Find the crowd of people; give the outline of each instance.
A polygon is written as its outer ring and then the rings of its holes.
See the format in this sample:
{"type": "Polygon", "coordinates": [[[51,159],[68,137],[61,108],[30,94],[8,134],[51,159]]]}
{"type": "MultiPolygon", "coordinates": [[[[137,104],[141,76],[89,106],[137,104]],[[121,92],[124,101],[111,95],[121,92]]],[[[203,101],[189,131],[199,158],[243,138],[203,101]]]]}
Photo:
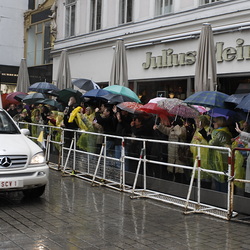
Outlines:
{"type": "MultiPolygon", "coordinates": [[[[132,138],[125,141],[125,154],[130,156],[139,157],[143,146],[142,142],[133,140],[134,137],[179,142],[184,142],[194,144],[215,146],[233,148],[238,147],[247,148],[250,141],[248,134],[244,134],[250,131],[250,125],[245,121],[241,121],[235,124],[234,120],[223,117],[212,117],[206,114],[202,114],[193,119],[190,118],[186,119],[177,116],[167,117],[161,116],[161,118],[152,114],[141,112],[132,114],[127,111],[119,109],[116,105],[97,102],[89,102],[83,101],[78,105],[76,99],[72,96],[62,110],[46,105],[40,104],[24,105],[26,104],[17,105],[11,104],[7,110],[16,122],[24,122],[38,124],[42,124],[74,130],[79,130],[98,133],[94,134],[81,133],[77,139],[77,148],[92,153],[99,153],[103,142],[103,134],[126,137],[132,138]]],[[[197,156],[197,147],[193,146],[186,147],[182,147],[177,144],[164,144],[152,142],[147,142],[146,153],[148,159],[167,162],[171,164],[186,165],[193,166],[195,160],[197,156]]],[[[186,170],[180,167],[164,166],[149,163],[147,166],[147,174],[154,177],[184,183],[189,183],[191,174],[191,170],[186,170]]],[[[200,148],[201,162],[202,169],[214,170],[224,172],[228,171],[228,155],[226,151],[206,148],[200,148]]],[[[227,192],[227,176],[201,171],[201,186],[204,188],[214,189],[218,191],[227,192]]],[[[235,178],[244,179],[250,179],[250,162],[247,151],[235,151],[235,178]]],[[[106,146],[107,155],[118,159],[121,157],[122,147],[121,139],[113,137],[107,137],[106,146]]],[[[235,182],[236,191],[247,196],[250,194],[250,184],[245,184],[241,182],[235,182]]],[[[70,147],[74,133],[66,130],[64,134],[65,147],[70,147]]],[[[135,171],[137,164],[126,160],[125,166],[127,171],[135,171]]],[[[32,136],[38,137],[40,131],[38,126],[32,126],[31,130],[32,136]]],[[[60,140],[60,130],[54,129],[54,136],[55,140],[60,140]]],[[[119,167],[118,162],[115,162],[115,167],[119,167]]]]}

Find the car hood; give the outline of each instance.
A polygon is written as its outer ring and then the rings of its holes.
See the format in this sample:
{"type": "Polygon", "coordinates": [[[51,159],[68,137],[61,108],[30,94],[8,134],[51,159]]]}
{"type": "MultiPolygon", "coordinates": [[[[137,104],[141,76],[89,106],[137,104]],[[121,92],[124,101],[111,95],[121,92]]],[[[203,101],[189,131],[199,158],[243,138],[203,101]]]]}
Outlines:
{"type": "Polygon", "coordinates": [[[31,157],[35,154],[42,151],[42,149],[36,144],[28,138],[22,134],[0,134],[0,155],[27,155],[29,159],[31,157]]]}

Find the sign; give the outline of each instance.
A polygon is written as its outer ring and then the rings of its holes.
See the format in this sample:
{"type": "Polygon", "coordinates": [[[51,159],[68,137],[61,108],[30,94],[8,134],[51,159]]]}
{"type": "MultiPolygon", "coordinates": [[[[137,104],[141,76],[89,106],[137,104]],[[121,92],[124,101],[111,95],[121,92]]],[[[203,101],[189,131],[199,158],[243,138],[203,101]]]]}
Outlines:
{"type": "MultiPolygon", "coordinates": [[[[195,51],[190,51],[183,53],[174,53],[174,50],[171,48],[162,50],[161,56],[152,56],[152,52],[147,52],[145,61],[142,65],[143,69],[156,68],[168,68],[181,66],[192,65],[196,62],[196,58],[197,52],[195,51]]],[[[217,42],[215,47],[217,63],[221,63],[225,61],[229,61],[238,60],[236,61],[250,60],[250,45],[244,45],[244,40],[239,37],[236,41],[236,47],[224,47],[224,42],[217,42]]]]}

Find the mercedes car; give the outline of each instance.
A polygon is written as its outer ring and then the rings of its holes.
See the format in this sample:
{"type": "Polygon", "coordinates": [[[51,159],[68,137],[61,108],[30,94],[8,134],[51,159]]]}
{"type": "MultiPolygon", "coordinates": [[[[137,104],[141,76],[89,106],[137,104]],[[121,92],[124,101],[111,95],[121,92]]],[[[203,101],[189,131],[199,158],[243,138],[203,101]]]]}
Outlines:
{"type": "Polygon", "coordinates": [[[0,192],[18,191],[22,191],[25,197],[36,198],[41,196],[44,192],[48,179],[49,169],[46,163],[43,151],[35,142],[28,138],[29,130],[27,129],[20,129],[10,115],[5,110],[0,108],[0,192]]]}

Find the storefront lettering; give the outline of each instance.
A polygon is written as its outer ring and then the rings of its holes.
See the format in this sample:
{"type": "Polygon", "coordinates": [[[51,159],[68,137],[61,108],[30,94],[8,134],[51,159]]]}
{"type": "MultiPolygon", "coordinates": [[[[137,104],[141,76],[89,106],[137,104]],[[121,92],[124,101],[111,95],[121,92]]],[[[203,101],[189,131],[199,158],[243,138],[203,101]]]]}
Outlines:
{"type": "MultiPolygon", "coordinates": [[[[146,52],[146,61],[142,65],[143,69],[156,68],[163,68],[177,66],[193,65],[196,61],[196,57],[197,51],[190,51],[185,53],[181,53],[175,54],[173,48],[162,50],[162,55],[158,56],[152,56],[152,52],[146,52]]],[[[237,47],[228,47],[224,48],[224,42],[216,42],[216,59],[218,63],[225,61],[231,61],[235,59],[238,61],[246,60],[250,60],[250,45],[244,45],[244,40],[240,38],[236,40],[237,47]]]]}

